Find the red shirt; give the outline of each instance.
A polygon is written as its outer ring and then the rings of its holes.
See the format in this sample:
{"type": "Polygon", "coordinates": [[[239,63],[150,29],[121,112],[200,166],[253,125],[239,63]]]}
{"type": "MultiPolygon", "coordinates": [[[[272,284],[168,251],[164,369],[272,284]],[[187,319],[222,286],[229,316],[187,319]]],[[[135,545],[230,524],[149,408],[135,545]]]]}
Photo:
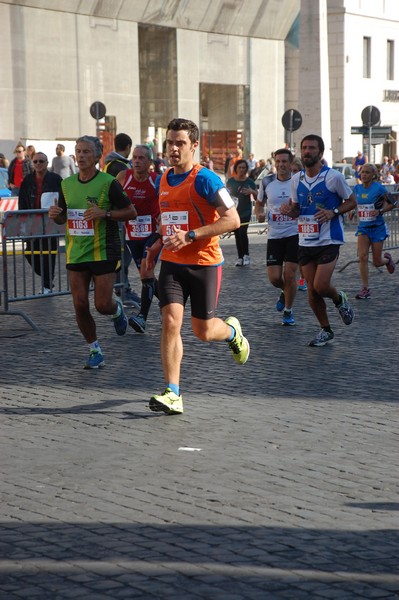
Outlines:
{"type": "Polygon", "coordinates": [[[19,188],[20,188],[23,178],[23,161],[21,161],[17,159],[15,163],[13,177],[13,185],[19,188]]]}
{"type": "Polygon", "coordinates": [[[125,226],[126,236],[126,240],[142,240],[157,231],[157,219],[160,213],[158,197],[155,187],[156,173],[150,173],[149,177],[144,181],[138,181],[134,178],[133,169],[127,169],[123,185],[124,190],[136,209],[138,217],[133,221],[127,222],[125,226]]]}

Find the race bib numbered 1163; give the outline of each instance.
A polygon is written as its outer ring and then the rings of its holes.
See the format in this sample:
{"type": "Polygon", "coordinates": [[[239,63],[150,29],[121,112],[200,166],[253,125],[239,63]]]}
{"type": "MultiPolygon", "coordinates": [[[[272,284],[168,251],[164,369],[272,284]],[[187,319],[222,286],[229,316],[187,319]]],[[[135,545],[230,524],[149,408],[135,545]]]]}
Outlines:
{"type": "Polygon", "coordinates": [[[85,212],[85,209],[68,209],[67,214],[68,231],[70,236],[94,236],[94,220],[85,220],[83,216],[85,212]]]}
{"type": "Polygon", "coordinates": [[[142,215],[133,220],[126,222],[125,227],[126,234],[125,239],[130,240],[144,239],[148,237],[152,232],[152,220],[151,215],[142,215]]]}
{"type": "Polygon", "coordinates": [[[298,228],[299,240],[315,240],[319,239],[320,231],[320,227],[318,221],[312,216],[303,216],[298,218],[298,228]]]}
{"type": "Polygon", "coordinates": [[[174,226],[184,231],[188,232],[189,230],[188,211],[172,211],[168,212],[162,212],[161,217],[162,237],[164,241],[168,237],[174,235],[175,231],[173,227],[174,226]]]}

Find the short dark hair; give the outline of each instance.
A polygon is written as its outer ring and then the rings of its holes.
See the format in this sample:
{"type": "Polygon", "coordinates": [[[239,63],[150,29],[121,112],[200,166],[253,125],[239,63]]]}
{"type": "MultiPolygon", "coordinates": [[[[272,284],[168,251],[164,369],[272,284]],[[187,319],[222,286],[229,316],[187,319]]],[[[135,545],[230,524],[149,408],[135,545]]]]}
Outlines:
{"type": "Polygon", "coordinates": [[[310,141],[317,141],[319,147],[320,153],[324,153],[325,148],[323,139],[319,136],[315,134],[307,134],[301,141],[301,147],[302,149],[303,142],[307,140],[310,141]]]}
{"type": "Polygon", "coordinates": [[[197,125],[192,121],[187,119],[179,118],[175,118],[169,122],[167,127],[167,131],[171,130],[174,131],[187,131],[191,143],[197,142],[199,139],[199,130],[197,125]]]}
{"type": "Polygon", "coordinates": [[[114,141],[114,147],[116,151],[120,150],[122,151],[126,150],[128,146],[132,147],[133,143],[133,142],[130,136],[124,133],[120,133],[115,136],[114,141]]]}
{"type": "Polygon", "coordinates": [[[233,172],[235,172],[236,174],[239,165],[244,164],[245,164],[246,168],[246,172],[248,172],[249,167],[248,162],[244,159],[240,159],[236,161],[233,166],[233,172]]]}
{"type": "Polygon", "coordinates": [[[290,163],[292,162],[294,157],[290,150],[287,148],[280,148],[274,152],[274,158],[278,155],[286,154],[288,157],[290,163]]]}

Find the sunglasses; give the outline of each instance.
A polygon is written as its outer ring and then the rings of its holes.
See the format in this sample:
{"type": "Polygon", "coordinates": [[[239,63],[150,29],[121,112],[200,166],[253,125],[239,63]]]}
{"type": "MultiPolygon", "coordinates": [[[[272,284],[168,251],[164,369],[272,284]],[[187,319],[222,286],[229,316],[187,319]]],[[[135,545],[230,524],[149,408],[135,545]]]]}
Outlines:
{"type": "Polygon", "coordinates": [[[47,162],[46,160],[40,159],[38,160],[34,160],[32,161],[34,164],[39,163],[41,164],[47,162]]]}

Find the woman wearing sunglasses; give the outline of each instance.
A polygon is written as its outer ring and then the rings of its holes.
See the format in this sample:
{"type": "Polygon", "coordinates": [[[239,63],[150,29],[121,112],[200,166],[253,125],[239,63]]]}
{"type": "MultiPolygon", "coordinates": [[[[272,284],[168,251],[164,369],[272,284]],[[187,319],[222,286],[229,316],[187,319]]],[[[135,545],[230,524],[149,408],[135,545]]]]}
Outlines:
{"type": "MultiPolygon", "coordinates": [[[[34,154],[32,161],[34,172],[27,175],[23,180],[19,192],[19,199],[18,206],[19,210],[46,209],[57,201],[61,187],[62,178],[58,174],[48,171],[48,160],[46,155],[40,151],[34,154]]],[[[52,291],[54,273],[56,258],[56,254],[47,254],[50,250],[55,251],[57,247],[57,240],[53,238],[39,240],[39,239],[31,240],[26,242],[25,256],[29,263],[33,265],[34,270],[37,275],[41,276],[41,293],[48,294],[52,291]],[[40,252],[37,254],[29,254],[33,251],[40,252]],[[43,273],[41,268],[43,263],[43,273]]]]}

